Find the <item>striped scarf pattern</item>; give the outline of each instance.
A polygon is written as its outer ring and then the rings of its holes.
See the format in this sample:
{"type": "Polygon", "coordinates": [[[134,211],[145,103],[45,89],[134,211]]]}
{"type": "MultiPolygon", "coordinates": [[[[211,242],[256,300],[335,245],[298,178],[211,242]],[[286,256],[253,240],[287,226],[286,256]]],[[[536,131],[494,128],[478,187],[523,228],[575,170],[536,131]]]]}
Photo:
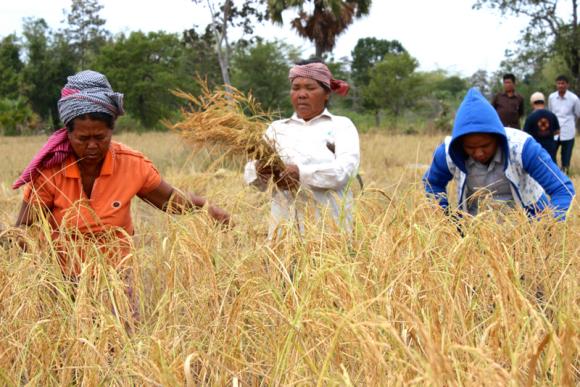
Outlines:
{"type": "Polygon", "coordinates": [[[102,112],[110,115],[116,118],[124,113],[123,104],[123,94],[114,92],[111,87],[107,79],[103,74],[90,70],[86,70],[69,77],[67,83],[62,90],[61,94],[61,98],[58,102],[58,107],[60,118],[66,125],[76,117],[89,113],[102,112]]]}
{"type": "MultiPolygon", "coordinates": [[[[68,82],[61,91],[61,97],[58,103],[59,115],[65,126],[75,118],[85,114],[99,112],[108,114],[116,118],[124,113],[123,104],[123,94],[114,92],[105,76],[95,71],[85,70],[67,78],[68,82]]],[[[74,153],[68,137],[67,128],[61,128],[50,136],[39,152],[35,156],[12,186],[14,190],[35,179],[43,168],[49,168],[62,164],[70,155],[74,153]]]]}

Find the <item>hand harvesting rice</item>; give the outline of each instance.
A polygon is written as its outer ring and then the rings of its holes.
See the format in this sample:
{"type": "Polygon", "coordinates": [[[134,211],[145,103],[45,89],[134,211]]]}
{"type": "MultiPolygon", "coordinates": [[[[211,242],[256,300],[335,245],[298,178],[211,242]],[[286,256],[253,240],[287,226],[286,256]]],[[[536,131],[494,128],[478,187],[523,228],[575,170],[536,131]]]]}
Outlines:
{"type": "MultiPolygon", "coordinates": [[[[26,184],[22,206],[16,222],[16,226],[27,226],[34,223],[39,211],[46,216],[53,230],[53,239],[58,243],[63,242],[60,237],[73,238],[76,246],[83,250],[90,249],[94,243],[100,244],[113,265],[119,264],[128,252],[130,235],[134,233],[130,209],[131,199],[135,196],[164,211],[179,213],[206,206],[207,200],[198,196],[181,193],[164,181],[152,163],[140,153],[112,140],[113,129],[116,118],[123,114],[123,95],[112,90],[105,76],[93,71],[84,71],[68,78],[68,82],[63,89],[58,105],[60,117],[66,126],[54,133],[14,184],[15,189],[26,184]]],[[[61,257],[64,271],[72,275],[80,274],[80,262],[70,262],[73,258],[63,253],[61,257]]],[[[208,206],[209,214],[219,222],[229,223],[229,215],[218,207],[208,206]]],[[[82,258],[85,251],[80,251],[78,255],[82,258]]]]}
{"type": "Polygon", "coordinates": [[[331,92],[345,96],[348,91],[348,86],[345,82],[333,79],[331,73],[326,65],[318,61],[300,63],[290,70],[289,77],[291,84],[290,96],[295,112],[292,117],[273,122],[266,131],[265,137],[269,140],[284,163],[283,166],[271,167],[257,160],[249,162],[246,166],[244,176],[247,183],[264,188],[271,178],[275,182],[276,188],[273,193],[269,234],[271,238],[277,226],[284,222],[297,223],[298,228],[303,229],[305,216],[304,207],[314,204],[316,217],[328,210],[337,224],[348,231],[352,228],[352,193],[348,187],[349,181],[356,176],[360,160],[359,139],[355,125],[347,118],[331,114],[326,108],[331,92]]]}
{"type": "Polygon", "coordinates": [[[435,151],[432,163],[423,178],[426,192],[437,200],[443,208],[448,209],[447,185],[454,178],[457,184],[459,208],[474,216],[483,211],[485,202],[484,198],[491,199],[493,211],[510,207],[523,208],[529,216],[537,216],[547,209],[551,209],[557,218],[564,220],[575,195],[575,191],[571,180],[560,170],[546,150],[528,134],[516,129],[504,128],[497,113],[477,89],[470,89],[458,110],[452,133],[435,151]]]}

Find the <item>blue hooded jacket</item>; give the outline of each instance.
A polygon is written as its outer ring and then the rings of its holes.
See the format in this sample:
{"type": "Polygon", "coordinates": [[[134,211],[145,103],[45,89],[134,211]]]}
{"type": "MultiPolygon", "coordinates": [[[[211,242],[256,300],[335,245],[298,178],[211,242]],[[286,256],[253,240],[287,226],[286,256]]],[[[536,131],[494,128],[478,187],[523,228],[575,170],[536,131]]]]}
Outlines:
{"type": "Polygon", "coordinates": [[[558,167],[540,144],[527,134],[517,129],[504,128],[495,110],[476,88],[472,88],[468,92],[457,112],[452,133],[435,151],[431,165],[425,174],[423,180],[427,193],[437,199],[442,207],[447,208],[449,204],[447,197],[447,184],[453,178],[457,179],[459,204],[460,208],[464,209],[467,170],[464,164],[468,157],[463,149],[461,137],[469,134],[482,133],[498,136],[505,157],[504,172],[511,185],[515,200],[532,216],[548,207],[552,208],[557,216],[563,219],[575,194],[572,182],[558,167]]]}

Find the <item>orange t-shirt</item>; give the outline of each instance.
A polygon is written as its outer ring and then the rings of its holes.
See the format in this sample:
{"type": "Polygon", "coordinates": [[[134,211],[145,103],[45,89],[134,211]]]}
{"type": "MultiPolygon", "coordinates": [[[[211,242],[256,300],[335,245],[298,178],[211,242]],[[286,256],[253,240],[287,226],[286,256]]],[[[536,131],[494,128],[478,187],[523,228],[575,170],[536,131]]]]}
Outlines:
{"type": "Polygon", "coordinates": [[[112,229],[121,228],[131,236],[134,232],[130,210],[131,199],[136,195],[146,194],[157,188],[161,182],[160,174],[150,161],[142,154],[120,143],[112,142],[105,157],[99,177],[95,180],[90,199],[86,195],[82,186],[80,171],[74,156],[68,158],[64,165],[43,170],[40,176],[26,186],[24,194],[24,201],[28,203],[37,203],[43,205],[50,210],[52,217],[51,221],[54,228],[74,229],[84,234],[89,233],[94,234],[112,229]]]}

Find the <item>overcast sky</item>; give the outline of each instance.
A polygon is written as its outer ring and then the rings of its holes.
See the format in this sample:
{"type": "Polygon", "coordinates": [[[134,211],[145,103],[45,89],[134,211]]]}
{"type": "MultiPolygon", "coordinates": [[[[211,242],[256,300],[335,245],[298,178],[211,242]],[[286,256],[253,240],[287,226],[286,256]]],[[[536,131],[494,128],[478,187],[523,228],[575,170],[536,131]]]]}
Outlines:
{"type": "MultiPolygon", "coordinates": [[[[358,39],[366,36],[392,40],[397,38],[420,63],[420,69],[425,70],[443,69],[466,76],[470,75],[480,68],[493,72],[497,69],[506,49],[513,48],[520,31],[527,23],[526,19],[504,18],[489,10],[471,10],[472,0],[374,0],[369,16],[355,21],[346,33],[339,37],[334,53],[337,58],[349,56],[358,39]]],[[[207,9],[188,0],[145,1],[141,0],[99,0],[104,7],[100,14],[107,21],[106,28],[114,33],[134,30],[180,32],[195,25],[205,26],[209,18],[207,9]]],[[[71,0],[1,0],[0,11],[0,36],[21,32],[23,17],[43,17],[52,29],[59,28],[64,17],[63,9],[70,9],[71,0]]],[[[288,26],[276,27],[269,24],[257,29],[258,33],[267,39],[275,37],[301,48],[305,58],[314,52],[312,44],[298,37],[288,26]]],[[[285,21],[290,19],[291,13],[285,15],[285,21]]]]}

